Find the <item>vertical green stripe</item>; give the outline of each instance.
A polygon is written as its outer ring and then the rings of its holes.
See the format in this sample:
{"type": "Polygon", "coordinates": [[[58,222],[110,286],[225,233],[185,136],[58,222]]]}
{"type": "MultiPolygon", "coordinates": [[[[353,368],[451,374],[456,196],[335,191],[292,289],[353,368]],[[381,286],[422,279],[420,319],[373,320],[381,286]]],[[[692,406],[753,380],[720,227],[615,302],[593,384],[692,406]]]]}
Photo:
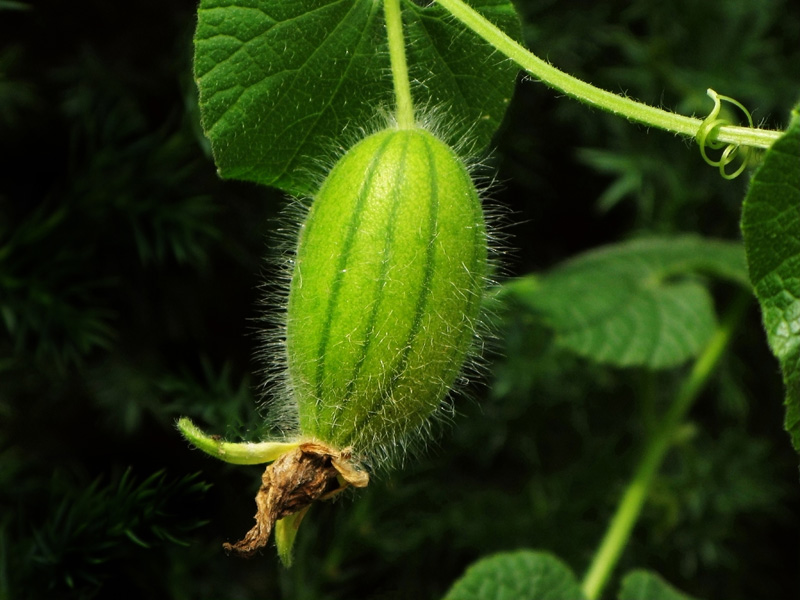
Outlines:
{"type": "Polygon", "coordinates": [[[339,256],[334,279],[331,285],[331,289],[324,315],[322,331],[316,355],[317,363],[314,386],[316,390],[317,401],[316,406],[324,399],[324,378],[326,350],[329,342],[332,319],[338,303],[342,283],[346,273],[345,269],[359,228],[362,210],[367,199],[379,164],[394,136],[387,135],[366,170],[364,180],[349,222],[342,250],[339,256]]]}
{"type": "MultiPolygon", "coordinates": [[[[362,347],[362,351],[355,364],[344,400],[348,399],[352,394],[359,374],[365,360],[371,344],[379,310],[383,303],[385,297],[383,293],[387,279],[390,264],[392,248],[395,238],[396,229],[395,222],[402,200],[401,195],[402,187],[399,181],[396,181],[393,189],[391,210],[388,218],[380,272],[376,282],[376,290],[365,333],[365,341],[362,347]]],[[[396,173],[401,174],[406,172],[406,162],[410,137],[404,134],[403,138],[404,144],[402,150],[401,159],[397,165],[392,165],[396,173]]]]}
{"type": "MultiPolygon", "coordinates": [[[[429,228],[425,260],[425,265],[423,277],[415,308],[413,322],[403,348],[400,358],[393,367],[387,388],[380,391],[369,411],[359,417],[353,428],[347,434],[345,441],[349,444],[360,427],[367,427],[370,420],[378,414],[386,402],[390,401],[398,383],[406,371],[411,350],[414,342],[420,331],[423,316],[426,311],[432,290],[431,286],[435,265],[436,246],[435,242],[438,230],[439,192],[438,175],[433,151],[430,146],[430,140],[426,137],[419,137],[424,142],[428,165],[427,173],[430,178],[430,195],[428,217],[429,228]]],[[[405,171],[404,176],[410,175],[405,171]]]]}

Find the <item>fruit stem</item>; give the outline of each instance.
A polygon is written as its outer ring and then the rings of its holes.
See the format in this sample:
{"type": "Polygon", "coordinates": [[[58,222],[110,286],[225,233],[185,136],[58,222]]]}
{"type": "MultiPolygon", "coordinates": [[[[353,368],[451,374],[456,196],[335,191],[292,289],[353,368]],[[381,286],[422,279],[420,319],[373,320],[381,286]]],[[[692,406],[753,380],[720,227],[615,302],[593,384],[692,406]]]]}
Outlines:
{"type": "MultiPolygon", "coordinates": [[[[689,137],[696,137],[704,124],[703,120],[666,111],[596,87],[564,72],[543,61],[510,37],[461,0],[437,0],[439,4],[470,29],[543,83],[587,104],[640,123],[689,137]]],[[[783,132],[756,128],[725,125],[714,129],[714,137],[708,142],[719,142],[764,148],[768,148],[783,132]]]]}
{"type": "Polygon", "coordinates": [[[384,10],[395,96],[397,126],[401,129],[411,129],[415,127],[415,120],[405,50],[400,0],[384,0],[384,10]]]}
{"type": "Polygon", "coordinates": [[[660,426],[649,439],[632,478],[627,487],[582,583],[582,589],[587,600],[598,599],[630,537],[633,527],[639,516],[655,476],[667,452],[675,440],[677,430],[683,421],[688,411],[712,375],[752,297],[750,292],[741,292],[731,305],[726,315],[695,362],[690,372],[678,391],[670,407],[660,421],[660,426]]]}
{"type": "Polygon", "coordinates": [[[301,442],[272,442],[250,443],[237,443],[227,442],[215,436],[208,436],[187,417],[181,417],[177,423],[177,427],[186,440],[200,450],[225,462],[242,465],[264,464],[275,460],[284,454],[298,447],[301,442]]]}

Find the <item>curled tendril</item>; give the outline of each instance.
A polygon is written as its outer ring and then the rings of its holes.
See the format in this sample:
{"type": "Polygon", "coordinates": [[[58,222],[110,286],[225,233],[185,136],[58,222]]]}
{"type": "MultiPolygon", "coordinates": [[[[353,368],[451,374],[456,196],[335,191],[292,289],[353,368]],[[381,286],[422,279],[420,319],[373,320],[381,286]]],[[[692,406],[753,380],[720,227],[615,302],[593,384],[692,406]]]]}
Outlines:
{"type": "Polygon", "coordinates": [[[717,94],[714,90],[709,88],[706,93],[715,102],[712,110],[702,123],[696,135],[702,157],[710,165],[718,168],[722,177],[730,180],[739,176],[747,168],[744,160],[737,170],[731,173],[726,172],[726,167],[733,162],[739,151],[739,145],[732,143],[727,144],[715,140],[716,133],[722,126],[731,125],[730,121],[719,117],[722,101],[730,102],[744,112],[752,129],[754,125],[750,112],[740,103],[731,97],[717,94]],[[706,148],[717,149],[724,148],[718,160],[711,159],[706,152],[706,148]]]}

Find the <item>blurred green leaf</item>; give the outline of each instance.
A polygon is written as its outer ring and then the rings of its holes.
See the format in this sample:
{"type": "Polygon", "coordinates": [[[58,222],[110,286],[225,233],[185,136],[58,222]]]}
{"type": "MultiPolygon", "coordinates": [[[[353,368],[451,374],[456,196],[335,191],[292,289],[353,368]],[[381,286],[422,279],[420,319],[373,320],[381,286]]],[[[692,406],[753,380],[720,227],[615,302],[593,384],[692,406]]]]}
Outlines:
{"type": "MultiPolygon", "coordinates": [[[[33,85],[29,81],[21,80],[14,76],[14,72],[18,64],[22,61],[23,53],[22,48],[18,46],[11,46],[0,51],[0,127],[13,127],[17,125],[27,110],[40,104],[33,85]]],[[[25,4],[20,6],[24,7],[16,10],[24,10],[28,8],[25,4]]],[[[0,4],[0,10],[4,10],[2,4],[0,4]]],[[[12,7],[7,10],[14,10],[12,7]]]]}
{"type": "Polygon", "coordinates": [[[20,11],[29,10],[33,7],[23,2],[12,0],[0,0],[0,11],[5,10],[15,10],[20,11]]]}
{"type": "Polygon", "coordinates": [[[631,572],[625,576],[622,582],[618,600],[692,600],[692,598],[676,589],[669,584],[656,574],[642,570],[637,570],[631,572]]]}
{"type": "Polygon", "coordinates": [[[577,151],[577,158],[599,172],[611,176],[613,180],[605,191],[597,198],[596,205],[599,212],[607,212],[614,208],[623,200],[629,197],[636,199],[643,205],[651,205],[656,203],[656,198],[661,201],[666,197],[675,197],[685,186],[680,173],[675,168],[666,168],[661,157],[647,152],[631,153],[624,153],[602,148],[582,148],[577,151]],[[659,181],[662,185],[660,190],[656,185],[659,181]]]}
{"type": "MultiPolygon", "coordinates": [[[[195,42],[195,66],[204,129],[211,142],[215,159],[222,177],[255,181],[300,194],[312,192],[321,160],[330,158],[349,136],[352,141],[376,123],[377,113],[392,106],[393,90],[381,3],[368,0],[345,2],[338,0],[203,0],[200,4],[195,42]]],[[[478,148],[486,147],[499,124],[510,99],[518,69],[475,36],[465,35],[461,25],[445,18],[444,10],[433,4],[423,7],[407,0],[403,2],[410,76],[421,91],[421,103],[448,116],[443,128],[444,139],[455,146],[467,136],[478,148]]],[[[520,37],[520,22],[509,0],[475,0],[470,4],[514,37],[520,37]]]]}
{"type": "Polygon", "coordinates": [[[673,238],[656,238],[633,241],[593,250],[567,262],[542,277],[530,275],[506,286],[511,295],[536,314],[555,332],[555,343],[591,360],[621,367],[643,366],[655,369],[676,366],[695,356],[711,335],[716,322],[712,299],[704,283],[697,278],[698,272],[733,281],[744,286],[748,286],[742,247],[736,243],[707,240],[692,235],[673,238]]]}
{"type": "Polygon", "coordinates": [[[785,427],[796,450],[800,450],[800,329],[800,104],[793,112],[793,120],[788,130],[769,150],[762,165],[754,176],[743,207],[742,226],[751,281],[762,310],[764,326],[771,349],[780,362],[786,389],[786,410],[785,427]]]}
{"type": "Polygon", "coordinates": [[[579,600],[585,598],[573,573],[568,566],[552,555],[544,553],[524,550],[510,553],[501,553],[480,560],[468,568],[463,577],[455,583],[443,600],[579,600]]]}

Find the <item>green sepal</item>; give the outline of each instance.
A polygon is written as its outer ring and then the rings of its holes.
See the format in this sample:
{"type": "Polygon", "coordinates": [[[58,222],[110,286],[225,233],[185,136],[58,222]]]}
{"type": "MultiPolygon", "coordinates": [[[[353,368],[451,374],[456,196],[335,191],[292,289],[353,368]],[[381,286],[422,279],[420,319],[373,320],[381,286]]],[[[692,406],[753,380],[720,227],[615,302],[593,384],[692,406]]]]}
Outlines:
{"type": "Polygon", "coordinates": [[[217,437],[206,434],[187,417],[181,417],[176,424],[178,429],[187,441],[198,449],[225,462],[241,465],[252,465],[272,462],[284,454],[298,447],[301,442],[284,442],[268,441],[256,443],[238,443],[228,442],[217,437]]]}
{"type": "Polygon", "coordinates": [[[292,550],[299,527],[304,517],[312,505],[309,505],[299,511],[281,519],[276,522],[274,532],[277,551],[282,564],[287,568],[291,567],[293,560],[292,550]]]}

